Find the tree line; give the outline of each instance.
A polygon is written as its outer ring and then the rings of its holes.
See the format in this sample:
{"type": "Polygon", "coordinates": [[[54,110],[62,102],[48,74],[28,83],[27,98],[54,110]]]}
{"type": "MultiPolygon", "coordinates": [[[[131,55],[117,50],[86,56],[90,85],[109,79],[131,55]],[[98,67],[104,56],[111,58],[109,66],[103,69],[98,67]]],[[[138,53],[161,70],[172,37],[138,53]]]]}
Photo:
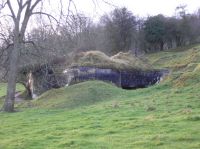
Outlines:
{"type": "Polygon", "coordinates": [[[124,7],[115,9],[109,13],[102,16],[98,22],[93,22],[93,20],[83,14],[78,14],[70,16],[70,20],[63,20],[63,24],[55,31],[52,31],[51,28],[46,28],[41,26],[32,30],[29,34],[28,38],[35,43],[41,47],[48,49],[50,47],[57,50],[55,52],[60,52],[67,53],[76,50],[84,51],[87,50],[99,50],[104,52],[108,54],[114,54],[120,51],[132,51],[136,55],[142,52],[152,52],[161,51],[167,49],[174,48],[191,44],[198,43],[200,40],[200,10],[192,14],[188,14],[185,9],[185,6],[177,7],[177,16],[167,17],[161,14],[154,16],[150,16],[146,18],[141,18],[133,15],[133,13],[124,7]]]}

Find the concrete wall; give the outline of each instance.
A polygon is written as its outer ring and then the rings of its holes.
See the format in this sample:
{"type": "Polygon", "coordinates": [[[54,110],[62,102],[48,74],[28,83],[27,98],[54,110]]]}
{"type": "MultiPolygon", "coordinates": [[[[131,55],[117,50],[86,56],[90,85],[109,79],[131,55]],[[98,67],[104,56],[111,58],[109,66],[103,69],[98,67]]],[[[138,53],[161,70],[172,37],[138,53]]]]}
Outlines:
{"type": "Polygon", "coordinates": [[[67,69],[63,71],[63,74],[55,74],[51,68],[49,67],[40,67],[39,69],[34,71],[35,72],[31,72],[31,78],[28,78],[28,80],[32,80],[31,86],[30,87],[32,92],[31,94],[35,97],[43,93],[48,90],[53,88],[57,88],[70,85],[89,80],[99,80],[112,83],[119,87],[126,89],[131,89],[147,87],[156,83],[160,81],[161,78],[165,75],[167,71],[159,70],[146,71],[138,70],[128,71],[122,70],[124,71],[109,69],[105,69],[90,67],[76,67],[67,69]]]}
{"type": "Polygon", "coordinates": [[[124,71],[126,70],[121,71],[119,70],[105,69],[89,67],[75,67],[67,70],[66,76],[70,76],[70,78],[68,84],[73,84],[78,83],[83,81],[92,80],[101,80],[106,82],[110,82],[118,86],[126,89],[137,88],[141,88],[146,87],[150,85],[152,85],[160,81],[160,79],[168,72],[165,70],[147,70],[149,71],[140,70],[124,71]]]}

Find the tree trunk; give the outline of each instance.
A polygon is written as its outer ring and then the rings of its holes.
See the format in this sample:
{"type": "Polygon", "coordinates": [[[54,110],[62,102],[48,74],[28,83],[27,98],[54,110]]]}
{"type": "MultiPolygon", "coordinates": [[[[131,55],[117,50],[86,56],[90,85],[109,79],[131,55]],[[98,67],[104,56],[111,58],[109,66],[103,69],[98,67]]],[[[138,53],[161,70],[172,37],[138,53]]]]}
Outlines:
{"type": "Polygon", "coordinates": [[[163,51],[164,49],[164,42],[162,40],[160,43],[160,51],[163,51]]]}
{"type": "MultiPolygon", "coordinates": [[[[14,47],[11,52],[10,59],[9,71],[8,76],[7,94],[4,104],[3,109],[3,111],[8,112],[14,112],[14,103],[16,87],[17,70],[18,64],[20,45],[19,39],[15,39],[14,40],[14,47]]],[[[15,37],[17,38],[19,36],[15,37]]]]}

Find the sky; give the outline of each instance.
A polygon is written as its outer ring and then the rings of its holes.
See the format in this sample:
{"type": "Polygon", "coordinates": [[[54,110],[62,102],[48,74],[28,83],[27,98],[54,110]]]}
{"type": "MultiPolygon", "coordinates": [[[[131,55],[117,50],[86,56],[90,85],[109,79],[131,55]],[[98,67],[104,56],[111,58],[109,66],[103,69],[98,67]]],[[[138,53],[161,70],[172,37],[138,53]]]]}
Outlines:
{"type": "Polygon", "coordinates": [[[89,16],[94,18],[99,16],[112,10],[116,7],[113,6],[122,7],[124,6],[128,8],[128,10],[132,11],[134,15],[142,17],[145,17],[151,15],[156,15],[161,13],[162,14],[166,16],[171,16],[175,15],[175,8],[178,6],[183,5],[187,5],[187,6],[186,10],[190,13],[192,13],[197,10],[200,6],[200,0],[73,0],[76,4],[77,9],[89,16]],[[111,4],[111,5],[104,3],[107,2],[111,4]]]}
{"type": "MultiPolygon", "coordinates": [[[[83,13],[87,16],[93,18],[94,22],[98,22],[99,18],[104,14],[109,12],[116,8],[125,7],[129,9],[127,10],[132,11],[132,12],[134,16],[145,17],[160,14],[162,14],[166,16],[174,16],[176,7],[182,5],[187,5],[187,6],[186,10],[190,13],[192,13],[197,10],[200,6],[200,0],[73,0],[74,4],[75,5],[71,4],[70,9],[72,6],[72,11],[74,10],[73,6],[75,6],[78,12],[83,13]]],[[[44,6],[45,6],[43,11],[51,14],[54,16],[58,16],[60,13],[60,4],[60,0],[46,0],[44,6]]],[[[70,0],[62,0],[65,7],[64,9],[67,10],[68,8],[68,1],[70,0]]],[[[17,7],[16,0],[12,0],[14,1],[11,1],[15,10],[17,10],[17,7]]],[[[32,25],[28,27],[32,28],[38,24],[35,24],[35,20],[32,20],[31,23],[32,25]]],[[[5,9],[5,14],[6,14],[11,11],[7,9],[5,9]]],[[[6,26],[7,24],[8,23],[4,21],[6,26]]],[[[40,11],[40,6],[39,9],[40,11]]]]}

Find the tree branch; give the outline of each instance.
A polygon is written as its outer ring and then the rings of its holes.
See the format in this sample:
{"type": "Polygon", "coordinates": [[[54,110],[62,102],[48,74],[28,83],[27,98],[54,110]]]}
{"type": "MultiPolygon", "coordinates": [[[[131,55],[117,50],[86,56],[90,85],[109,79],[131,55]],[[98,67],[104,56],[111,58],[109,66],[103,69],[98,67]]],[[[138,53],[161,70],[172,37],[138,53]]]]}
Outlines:
{"type": "Polygon", "coordinates": [[[0,10],[4,8],[7,4],[7,2],[6,2],[2,4],[0,4],[0,10]]]}
{"type": "Polygon", "coordinates": [[[17,20],[20,20],[23,9],[23,8],[22,4],[23,0],[19,0],[21,1],[18,0],[18,6],[19,6],[17,16],[17,20]]]}
{"type": "Polygon", "coordinates": [[[35,7],[36,7],[38,3],[42,1],[43,0],[36,0],[36,1],[32,6],[30,9],[31,13],[35,7]]]}
{"type": "Polygon", "coordinates": [[[46,16],[51,20],[50,18],[54,19],[58,24],[59,22],[55,17],[50,14],[43,12],[32,12],[32,15],[35,15],[33,14],[38,15],[36,14],[41,15],[45,15],[46,16]]]}
{"type": "Polygon", "coordinates": [[[12,15],[7,14],[5,15],[0,16],[0,18],[9,17],[13,18],[12,15]]]}
{"type": "Polygon", "coordinates": [[[27,6],[25,5],[28,5],[29,1],[27,1],[22,5],[22,9],[23,9],[27,6]]]}
{"type": "Polygon", "coordinates": [[[24,17],[21,28],[20,33],[21,35],[20,40],[23,40],[26,29],[29,19],[31,15],[31,10],[30,12],[31,4],[31,0],[28,0],[26,5],[27,5],[24,17]]]}
{"type": "Polygon", "coordinates": [[[115,8],[117,8],[117,6],[105,0],[101,0],[106,4],[109,5],[115,8]]]}
{"type": "Polygon", "coordinates": [[[21,7],[22,7],[22,2],[24,1],[20,0],[17,0],[18,6],[21,7]]]}
{"type": "Polygon", "coordinates": [[[13,9],[11,5],[10,0],[7,0],[7,3],[12,15],[12,17],[14,20],[15,21],[16,21],[16,17],[13,9]]]}

